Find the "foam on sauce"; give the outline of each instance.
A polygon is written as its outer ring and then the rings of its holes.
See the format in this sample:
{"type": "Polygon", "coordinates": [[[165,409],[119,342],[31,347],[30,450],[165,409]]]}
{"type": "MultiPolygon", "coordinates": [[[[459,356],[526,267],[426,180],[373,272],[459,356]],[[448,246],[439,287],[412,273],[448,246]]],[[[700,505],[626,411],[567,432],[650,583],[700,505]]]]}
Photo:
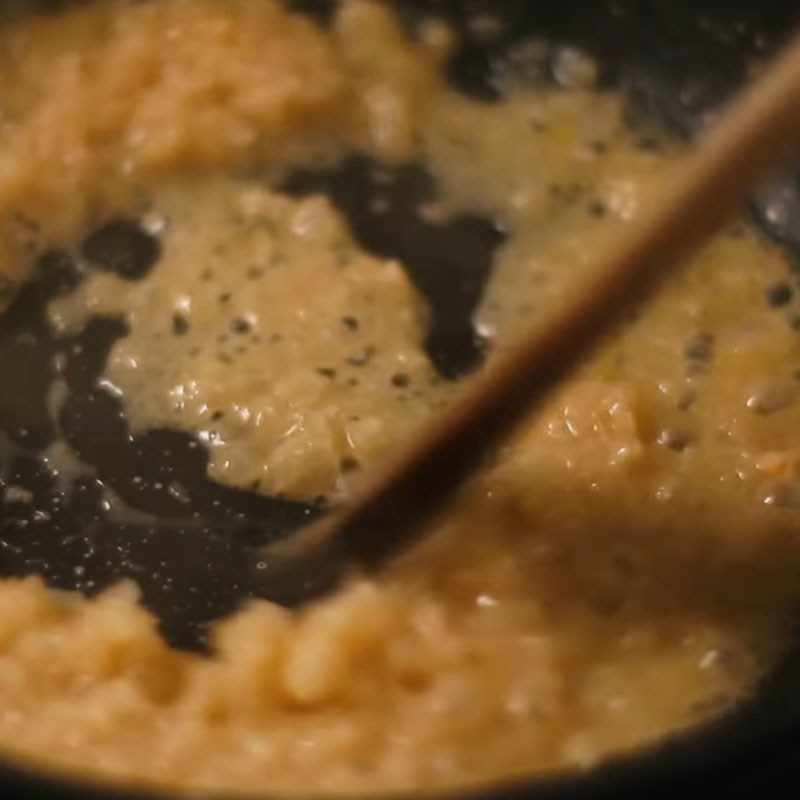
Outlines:
{"type": "MultiPolygon", "coordinates": [[[[800,346],[794,295],[783,254],[740,222],[706,248],[473,480],[427,541],[385,569],[296,614],[256,600],[214,629],[211,657],[168,648],[128,584],[90,600],[49,591],[38,578],[0,582],[0,745],[22,758],[137,784],[244,792],[284,790],[364,793],[458,786],[557,768],[582,768],[713,717],[746,695],[783,646],[785,621],[797,594],[797,507],[800,494],[800,346]]],[[[82,247],[88,277],[77,293],[50,306],[53,323],[72,332],[95,313],[124,315],[131,332],[114,347],[103,378],[120,391],[135,426],[180,426],[208,440],[215,477],[236,485],[294,494],[347,493],[354,460],[368,467],[456,388],[439,382],[423,349],[426,309],[399,264],[364,252],[327,199],[289,199],[271,187],[289,162],[324,159],[353,144],[381,158],[422,160],[441,183],[441,200],[419,210],[434,222],[463,211],[491,213],[509,232],[477,319],[496,341],[547,313],[591,265],[592,240],[636,219],[653,180],[677,155],[671,145],[625,127],[620,96],[589,91],[593,68],[577,50],[564,55],[558,73],[565,89],[510,80],[503,100],[488,107],[448,91],[434,66],[448,35],[428,30],[428,45],[410,43],[385,8],[347,2],[329,34],[269,3],[156,0],[144,4],[100,4],[0,30],[12,47],[0,61],[8,154],[0,157],[0,207],[27,209],[45,242],[70,240],[125,208],[159,239],[136,280],[97,270],[97,247],[82,247]],[[146,180],[120,178],[119,200],[107,203],[100,189],[132,158],[146,180]],[[95,70],[81,68],[80,43],[102,32],[95,70]],[[42,63],[59,62],[59,92],[39,84],[42,63]],[[75,216],[52,215],[55,199],[75,194],[75,216]],[[247,164],[264,167],[259,179],[230,172],[247,164]],[[53,117],[71,137],[49,135],[53,117]]]]}
{"type": "Polygon", "coordinates": [[[158,193],[153,200],[156,218],[163,221],[163,255],[152,275],[136,282],[106,272],[95,275],[74,295],[53,305],[51,316],[58,329],[74,332],[88,313],[123,316],[131,332],[113,348],[106,376],[127,400],[126,408],[134,428],[170,426],[197,431],[211,451],[210,475],[226,483],[271,492],[311,496],[344,488],[344,482],[372,462],[410,424],[435,408],[450,391],[437,376],[422,349],[426,312],[399,263],[375,258],[358,248],[337,213],[320,197],[296,201],[249,184],[218,180],[191,187],[179,186],[158,193]]]}

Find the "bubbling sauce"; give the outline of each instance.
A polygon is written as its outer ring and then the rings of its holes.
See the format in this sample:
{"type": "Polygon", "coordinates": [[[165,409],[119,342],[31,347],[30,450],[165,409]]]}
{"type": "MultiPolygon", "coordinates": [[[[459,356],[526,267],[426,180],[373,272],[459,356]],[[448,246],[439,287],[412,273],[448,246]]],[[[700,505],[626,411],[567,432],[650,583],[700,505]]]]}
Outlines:
{"type": "MultiPolygon", "coordinates": [[[[91,599],[47,589],[39,577],[0,581],[0,746],[23,760],[137,785],[247,793],[282,791],[352,793],[451,788],[557,769],[581,769],[715,717],[746,696],[783,648],[787,616],[797,596],[800,477],[800,317],[784,254],[738,221],[690,260],[654,301],[613,338],[469,484],[423,543],[373,576],[355,579],[332,596],[294,613],[257,599],[214,627],[207,656],[169,648],[129,582],[91,599]]],[[[293,167],[331,170],[354,148],[385,164],[420,163],[435,177],[439,194],[417,210],[429,225],[445,225],[461,214],[488,214],[505,232],[475,324],[492,344],[546,317],[591,268],[593,241],[637,220],[656,178],[679,157],[679,148],[655,132],[630,129],[620,95],[594,90],[595,65],[574,47],[558,54],[555,87],[525,80],[545,52],[536,40],[519,50],[498,102],[484,105],[448,89],[440,67],[452,34],[438,23],[424,26],[412,41],[385,7],[360,0],[344,2],[328,32],[270,1],[153,0],[142,4],[98,3],[0,27],[0,213],[5,271],[11,284],[24,274],[25,255],[50,245],[72,246],[85,275],[77,289],[49,305],[50,325],[74,335],[98,315],[118,317],[129,330],[113,347],[100,380],[121,399],[135,431],[166,426],[192,432],[209,447],[211,475],[229,485],[298,498],[322,493],[343,502],[360,475],[459,389],[439,377],[425,345],[431,315],[401,262],[369,251],[328,198],[288,196],[280,190],[293,167]]]]}
{"type": "Polygon", "coordinates": [[[374,258],[357,247],[337,213],[323,197],[295,201],[253,185],[217,180],[190,189],[183,185],[156,195],[152,203],[163,229],[164,255],[151,276],[137,282],[109,273],[94,275],[78,293],[52,306],[52,317],[59,330],[74,331],[87,312],[125,317],[130,333],[113,348],[106,376],[129,401],[125,407],[134,426],[140,429],[162,425],[197,430],[211,451],[210,475],[225,482],[270,492],[310,496],[337,489],[396,440],[402,429],[428,413],[448,394],[421,348],[427,313],[398,262],[374,258]]]}

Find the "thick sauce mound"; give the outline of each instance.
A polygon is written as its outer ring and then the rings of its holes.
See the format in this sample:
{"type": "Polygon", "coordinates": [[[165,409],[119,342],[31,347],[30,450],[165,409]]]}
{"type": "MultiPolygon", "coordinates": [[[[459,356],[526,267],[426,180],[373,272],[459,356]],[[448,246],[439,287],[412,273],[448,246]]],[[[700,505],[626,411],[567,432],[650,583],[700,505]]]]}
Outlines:
{"type": "Polygon", "coordinates": [[[18,278],[26,256],[41,244],[65,243],[83,226],[125,206],[157,177],[176,172],[229,168],[267,167],[302,158],[329,157],[333,143],[352,142],[377,149],[388,158],[405,156],[413,138],[415,113],[424,105],[428,93],[419,90],[438,81],[433,69],[438,45],[412,48],[386,13],[365,3],[352,4],[329,37],[303,16],[287,14],[276,1],[171,0],[132,4],[114,0],[109,4],[95,2],[76,12],[25,18],[0,30],[0,258],[7,281],[18,278]]]}
{"type": "Polygon", "coordinates": [[[210,447],[212,476],[227,483],[271,492],[313,495],[336,489],[396,440],[403,427],[424,415],[446,391],[421,348],[426,312],[399,263],[375,258],[358,248],[339,215],[322,196],[296,201],[255,185],[219,180],[189,188],[181,186],[155,194],[153,224],[163,228],[164,256],[152,274],[139,282],[102,272],[88,281],[78,293],[53,307],[52,316],[59,328],[73,329],[86,312],[124,316],[131,332],[114,347],[106,373],[126,399],[128,415],[139,429],[169,425],[197,430],[210,447]]]}
{"type": "MultiPolygon", "coordinates": [[[[21,759],[135,784],[254,793],[281,791],[356,793],[455,787],[557,769],[581,769],[714,717],[744,698],[781,651],[788,614],[797,596],[800,489],[800,317],[783,254],[744,223],[735,223],[689,262],[472,481],[422,544],[385,568],[296,613],[256,600],[214,628],[210,656],[168,648],[130,583],[92,599],[50,591],[38,577],[0,582],[0,746],[21,759]]],[[[534,41],[521,50],[498,103],[480,104],[448,89],[438,68],[452,34],[432,23],[412,41],[384,7],[357,0],[344,3],[328,31],[268,0],[152,0],[142,3],[96,3],[0,27],[0,262],[11,286],[37,248],[72,245],[92,229],[132,218],[160,244],[139,275],[104,272],[98,239],[76,251],[86,278],[75,292],[50,304],[51,325],[71,334],[97,314],[121,316],[129,328],[110,353],[102,382],[121,399],[135,429],[169,426],[190,431],[209,447],[211,475],[230,485],[301,498],[323,493],[344,503],[354,481],[459,389],[438,377],[424,347],[430,316],[401,263],[367,252],[328,199],[287,197],[279,186],[292,166],[330,166],[353,148],[385,163],[421,162],[437,180],[439,196],[418,210],[434,226],[462,213],[492,215],[506,234],[475,322],[491,344],[546,316],[592,267],[593,241],[637,220],[654,180],[680,156],[673,144],[624,124],[624,99],[592,88],[592,60],[568,47],[553,66],[560,87],[523,79],[551,51],[534,41]]]]}

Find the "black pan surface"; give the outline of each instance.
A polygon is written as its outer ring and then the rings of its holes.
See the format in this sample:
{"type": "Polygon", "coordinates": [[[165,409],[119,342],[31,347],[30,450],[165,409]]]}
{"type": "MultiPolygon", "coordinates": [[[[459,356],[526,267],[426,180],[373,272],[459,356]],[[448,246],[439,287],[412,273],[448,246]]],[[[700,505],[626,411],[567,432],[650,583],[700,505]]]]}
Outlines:
{"type": "MultiPolygon", "coordinates": [[[[43,311],[51,298],[72,290],[84,278],[72,253],[52,251],[39,260],[34,277],[0,320],[0,576],[40,574],[53,586],[94,594],[123,577],[136,580],[165,637],[173,646],[203,650],[208,624],[232,611],[244,598],[260,594],[256,548],[325,512],[325,498],[310,498],[305,502],[262,496],[217,485],[205,476],[206,452],[189,434],[164,429],[131,436],[119,401],[96,383],[111,344],[126,332],[120,320],[99,317],[78,337],[60,340],[48,326],[43,311]],[[64,482],[48,466],[47,451],[56,438],[57,426],[79,459],[93,467],[93,474],[64,482]],[[63,386],[67,399],[57,421],[49,414],[48,398],[55,382],[63,386]],[[111,493],[124,502],[124,513],[108,501],[111,493]],[[21,503],[18,487],[30,494],[21,503]]],[[[709,110],[726,98],[742,80],[748,60],[766,55],[800,17],[800,3],[649,0],[544,3],[530,0],[398,0],[397,7],[410,26],[433,11],[455,23],[465,39],[449,65],[453,86],[488,104],[499,98],[494,75],[519,41],[534,31],[555,43],[579,43],[601,63],[603,84],[622,87],[630,97],[630,121],[655,118],[679,137],[691,137],[709,110]],[[472,32],[466,20],[477,12],[488,12],[504,21],[503,31],[487,39],[472,32]]],[[[453,379],[477,367],[487,347],[470,323],[502,234],[492,220],[466,216],[444,225],[428,225],[415,213],[421,201],[436,196],[436,184],[419,164],[402,165],[376,183],[371,163],[356,152],[333,172],[296,172],[283,187],[295,195],[322,190],[342,209],[365,248],[400,259],[434,311],[427,347],[443,379],[453,379]],[[389,204],[388,214],[371,212],[377,191],[389,204]]],[[[520,784],[480,793],[480,797],[551,798],[739,797],[758,791],[768,797],[798,797],[800,783],[793,766],[800,766],[800,635],[796,646],[750,701],[714,726],[582,776],[520,784]]],[[[132,220],[119,220],[90,235],[79,247],[97,269],[116,269],[135,279],[158,259],[158,245],[132,220]]],[[[751,204],[754,217],[789,251],[792,283],[800,266],[800,173],[789,171],[765,183],[751,204]]],[[[0,789],[18,797],[113,797],[110,791],[62,783],[9,768],[0,770],[0,789]]],[[[291,5],[325,23],[336,0],[290,0],[291,5]]],[[[10,10],[53,10],[66,2],[11,0],[10,10]]],[[[552,80],[545,70],[535,80],[552,80]]]]}

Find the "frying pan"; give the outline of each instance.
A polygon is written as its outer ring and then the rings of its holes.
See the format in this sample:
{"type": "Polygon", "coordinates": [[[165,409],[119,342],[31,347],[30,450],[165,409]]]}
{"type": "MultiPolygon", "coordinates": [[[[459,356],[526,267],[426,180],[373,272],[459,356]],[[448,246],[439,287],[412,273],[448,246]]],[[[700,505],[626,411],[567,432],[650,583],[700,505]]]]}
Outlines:
{"type": "MultiPolygon", "coordinates": [[[[119,319],[97,318],[78,337],[59,339],[48,327],[44,311],[50,299],[73,289],[81,277],[69,252],[49,252],[39,260],[33,277],[0,321],[0,576],[41,574],[50,585],[91,595],[124,577],[136,580],[166,639],[176,647],[204,650],[208,625],[260,591],[254,563],[256,548],[325,512],[325,498],[300,501],[261,496],[217,485],[205,475],[207,455],[185,432],[158,429],[131,437],[119,401],[96,386],[109,348],[126,331],[119,319]],[[95,471],[64,486],[47,467],[45,456],[56,435],[47,400],[55,382],[66,395],[58,422],[71,448],[95,471]],[[103,500],[109,488],[132,510],[126,519],[110,514],[103,500]],[[21,504],[7,486],[22,487],[35,501],[21,504]],[[168,490],[178,482],[186,491],[178,498],[168,490]]],[[[601,82],[628,94],[630,123],[655,119],[678,137],[692,137],[709,111],[737,88],[751,59],[765,56],[800,18],[800,2],[711,0],[658,0],[543,3],[529,0],[401,0],[395,7],[409,25],[433,11],[453,23],[464,36],[449,65],[450,80],[456,88],[487,104],[498,100],[495,71],[531,31],[555,44],[576,43],[591,52],[601,65],[601,82]],[[503,20],[502,30],[490,37],[472,31],[466,20],[483,11],[503,20]]],[[[651,748],[616,758],[589,772],[532,779],[459,794],[459,798],[549,800],[736,797],[741,796],[798,797],[800,786],[794,767],[800,766],[800,629],[795,644],[749,699],[719,720],[651,748]]],[[[342,210],[365,248],[400,259],[434,311],[426,347],[445,380],[467,373],[479,364],[487,347],[470,322],[503,235],[492,220],[464,215],[443,226],[428,225],[414,213],[420,202],[435,195],[436,184],[419,164],[401,165],[375,186],[368,160],[355,153],[334,171],[295,172],[282,187],[291,194],[325,191],[342,210]],[[372,199],[377,190],[388,203],[388,213],[374,214],[372,199]]],[[[755,220],[788,251],[790,273],[800,268],[800,172],[787,171],[759,187],[750,206],[755,220]]],[[[78,246],[109,267],[131,273],[146,269],[157,247],[132,220],[118,220],[93,233],[78,246]]],[[[136,793],[88,783],[79,784],[9,763],[0,764],[0,793],[8,796],[62,798],[138,798],[136,793]]],[[[69,0],[5,0],[4,12],[55,11],[69,0]]],[[[335,0],[287,0],[292,6],[326,24],[335,0]]],[[[544,68],[534,80],[553,80],[544,68]]]]}

